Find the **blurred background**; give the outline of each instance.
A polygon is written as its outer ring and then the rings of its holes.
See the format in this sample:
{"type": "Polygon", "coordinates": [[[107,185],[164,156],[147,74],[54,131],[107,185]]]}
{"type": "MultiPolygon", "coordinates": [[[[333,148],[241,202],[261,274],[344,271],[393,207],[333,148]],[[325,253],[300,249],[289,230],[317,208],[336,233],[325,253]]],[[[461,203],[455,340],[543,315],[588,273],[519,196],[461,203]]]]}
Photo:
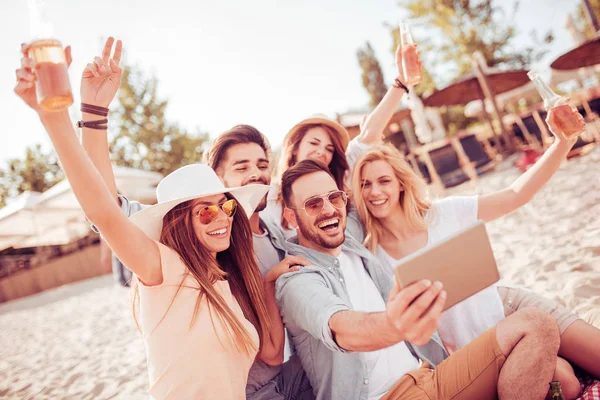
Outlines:
{"type": "MultiPolygon", "coordinates": [[[[358,134],[360,121],[379,103],[396,76],[394,51],[399,42],[398,21],[409,20],[424,65],[423,80],[401,104],[384,132],[386,139],[404,152],[414,170],[428,182],[434,195],[485,193],[505,187],[527,169],[554,140],[546,124],[542,100],[525,73],[534,68],[557,93],[568,97],[588,121],[587,132],[579,138],[565,166],[528,206],[488,226],[503,278],[551,297],[600,325],[600,182],[598,175],[600,128],[600,38],[600,0],[407,0],[203,1],[107,0],[97,3],[68,0],[29,0],[42,6],[54,37],[72,46],[71,85],[78,105],[79,80],[85,65],[98,55],[107,36],[124,41],[124,73],[117,99],[111,105],[109,136],[118,189],[128,197],[147,203],[155,202],[155,187],[163,176],[180,167],[200,160],[211,139],[237,124],[252,124],[269,137],[276,159],[285,133],[298,121],[312,114],[323,114],[345,125],[352,137],[358,134]]],[[[111,283],[112,255],[88,225],[65,179],[44,130],[35,116],[13,92],[21,45],[32,37],[28,1],[3,1],[0,6],[0,103],[4,136],[0,150],[0,304],[0,398],[135,398],[143,395],[147,382],[144,351],[132,321],[126,289],[111,283]]],[[[70,108],[74,120],[79,119],[78,107],[70,108]]]]}

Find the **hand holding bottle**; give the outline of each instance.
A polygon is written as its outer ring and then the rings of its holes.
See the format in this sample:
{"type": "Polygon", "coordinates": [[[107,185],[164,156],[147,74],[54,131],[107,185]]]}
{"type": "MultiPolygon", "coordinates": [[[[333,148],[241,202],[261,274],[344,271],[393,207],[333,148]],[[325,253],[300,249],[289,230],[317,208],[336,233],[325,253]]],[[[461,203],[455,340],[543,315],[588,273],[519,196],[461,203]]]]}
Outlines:
{"type": "Polygon", "coordinates": [[[419,53],[414,43],[407,22],[402,22],[399,27],[400,31],[400,54],[396,53],[396,57],[398,69],[402,69],[404,80],[400,80],[407,86],[413,86],[419,84],[422,79],[422,74],[421,72],[422,64],[419,58],[419,53]]]}
{"type": "Polygon", "coordinates": [[[554,134],[558,141],[565,141],[575,143],[578,136],[586,130],[586,124],[583,117],[574,106],[569,104],[566,100],[560,102],[548,111],[546,121],[552,133],[554,134]]]}
{"type": "MultiPolygon", "coordinates": [[[[37,63],[30,56],[30,46],[26,44],[22,44],[21,49],[23,56],[21,60],[21,66],[16,72],[17,83],[14,90],[17,95],[22,98],[25,103],[40,114],[50,112],[42,108],[38,101],[38,95],[36,92],[36,82],[38,78],[38,74],[36,70],[37,63]]],[[[70,46],[67,46],[64,51],[67,66],[70,66],[72,59],[70,46]]]]}
{"type": "MultiPolygon", "coordinates": [[[[398,79],[404,84],[409,85],[409,80],[406,76],[404,70],[411,71],[418,71],[418,76],[421,77],[422,63],[419,57],[420,53],[418,49],[416,44],[412,44],[407,46],[398,46],[395,53],[396,62],[398,75],[398,79]]],[[[420,83],[420,77],[419,80],[420,83]]]]}

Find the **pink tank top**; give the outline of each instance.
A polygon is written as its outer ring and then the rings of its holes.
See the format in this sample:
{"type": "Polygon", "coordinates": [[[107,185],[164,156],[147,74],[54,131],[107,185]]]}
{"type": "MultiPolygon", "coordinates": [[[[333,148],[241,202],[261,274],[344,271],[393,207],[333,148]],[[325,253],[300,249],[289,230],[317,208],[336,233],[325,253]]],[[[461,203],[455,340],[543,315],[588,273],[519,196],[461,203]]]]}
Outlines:
{"type": "MultiPolygon", "coordinates": [[[[221,321],[214,311],[210,312],[204,299],[201,304],[194,323],[190,328],[197,298],[199,294],[197,281],[191,276],[186,276],[187,269],[176,252],[157,241],[162,261],[163,284],[155,286],[145,286],[138,280],[140,291],[140,301],[139,320],[146,349],[150,387],[148,392],[154,399],[244,399],[248,372],[256,355],[256,350],[249,354],[238,350],[227,331],[225,323],[221,321]],[[175,297],[177,290],[185,276],[184,284],[175,297]]],[[[214,286],[248,331],[253,339],[257,350],[259,339],[254,327],[244,316],[226,281],[217,281],[214,286]]]]}

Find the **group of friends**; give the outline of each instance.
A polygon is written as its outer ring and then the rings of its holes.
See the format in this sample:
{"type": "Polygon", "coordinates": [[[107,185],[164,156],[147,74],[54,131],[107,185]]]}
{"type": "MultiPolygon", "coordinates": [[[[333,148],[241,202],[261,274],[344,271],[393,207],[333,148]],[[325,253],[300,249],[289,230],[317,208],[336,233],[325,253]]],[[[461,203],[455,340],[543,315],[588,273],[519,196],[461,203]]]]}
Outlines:
{"type": "MultiPolygon", "coordinates": [[[[310,118],[295,124],[284,139],[278,173],[274,179],[270,142],[253,126],[239,125],[218,136],[204,153],[204,163],[185,166],[166,176],[157,187],[157,204],[149,206],[130,200],[117,192],[109,156],[106,128],[84,127],[79,140],[68,112],[46,112],[36,103],[34,62],[24,54],[17,76],[16,93],[37,112],[52,141],[74,193],[86,215],[124,265],[132,271],[133,313],[146,347],[150,395],[157,399],[398,399],[544,399],[551,380],[560,380],[566,398],[575,398],[581,390],[572,365],[600,378],[600,331],[553,301],[501,281],[443,312],[446,296],[442,283],[423,280],[401,289],[393,277],[393,269],[405,256],[438,243],[479,221],[493,221],[528,203],[560,167],[575,141],[564,138],[551,110],[547,122],[556,139],[536,164],[508,187],[497,192],[475,196],[455,196],[433,201],[427,196],[427,187],[396,148],[382,144],[382,133],[406,91],[400,66],[396,85],[391,86],[382,101],[362,123],[360,135],[351,140],[343,126],[324,118],[310,118]]],[[[86,105],[82,121],[100,120],[93,109],[106,110],[120,88],[122,43],[109,37],[100,56],[86,66],[81,82],[81,102],[86,105]]]]}

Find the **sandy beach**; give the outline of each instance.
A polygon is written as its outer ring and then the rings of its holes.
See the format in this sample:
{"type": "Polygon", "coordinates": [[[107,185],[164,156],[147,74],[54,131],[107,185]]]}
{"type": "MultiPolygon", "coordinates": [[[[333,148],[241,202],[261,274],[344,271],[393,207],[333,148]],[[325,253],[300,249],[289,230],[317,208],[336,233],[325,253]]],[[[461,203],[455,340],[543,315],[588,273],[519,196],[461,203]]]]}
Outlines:
{"type": "MultiPolygon", "coordinates": [[[[0,306],[0,398],[31,399],[144,399],[147,385],[146,357],[142,340],[133,322],[128,289],[115,286],[110,275],[53,290],[0,306]]],[[[568,161],[545,188],[526,207],[487,226],[501,273],[506,282],[528,288],[560,302],[600,327],[600,146],[585,156],[568,161]]],[[[521,174],[512,164],[514,157],[497,166],[495,171],[479,179],[476,185],[468,184],[452,190],[448,194],[486,193],[506,187],[521,174]]]]}

